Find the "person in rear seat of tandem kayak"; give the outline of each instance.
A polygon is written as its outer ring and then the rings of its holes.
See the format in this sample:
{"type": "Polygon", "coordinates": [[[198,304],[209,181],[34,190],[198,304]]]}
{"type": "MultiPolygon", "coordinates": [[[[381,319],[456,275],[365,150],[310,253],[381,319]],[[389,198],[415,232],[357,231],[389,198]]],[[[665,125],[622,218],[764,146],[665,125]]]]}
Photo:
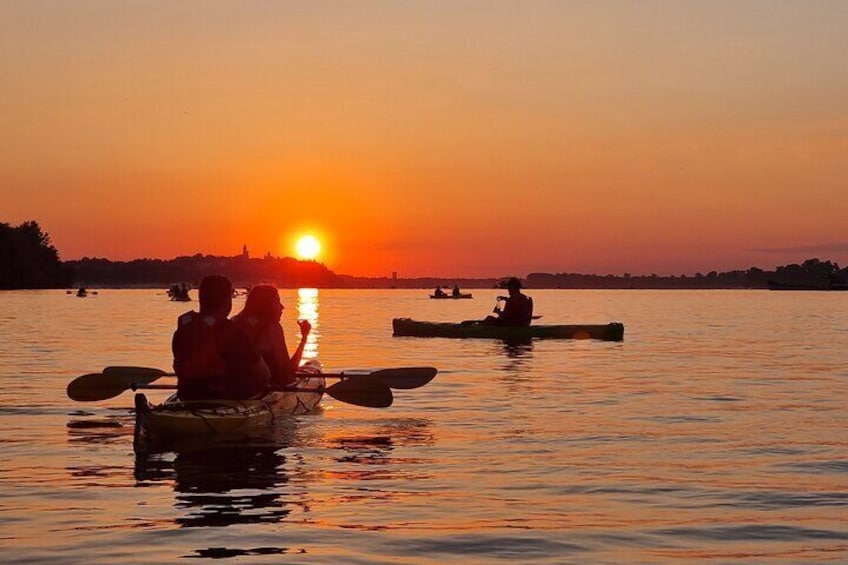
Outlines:
{"type": "Polygon", "coordinates": [[[232,285],[225,276],[213,275],[204,278],[199,288],[200,312],[190,311],[180,316],[172,339],[173,365],[177,378],[178,397],[182,400],[246,399],[266,390],[270,379],[270,372],[248,334],[227,318],[232,310],[232,285]]]}
{"type": "Polygon", "coordinates": [[[284,331],[280,321],[284,307],[281,302],[278,289],[269,285],[259,285],[252,288],[247,297],[243,310],[233,318],[233,322],[250,336],[270,370],[272,384],[279,386],[292,385],[296,380],[296,374],[311,327],[309,320],[298,320],[301,336],[301,340],[294,354],[290,358],[286,344],[284,331]]]}
{"type": "Polygon", "coordinates": [[[507,282],[507,287],[509,294],[502,309],[496,305],[494,312],[495,315],[490,315],[480,323],[485,325],[508,326],[530,326],[533,312],[533,302],[531,298],[521,293],[522,286],[518,278],[512,277],[507,282]]]}

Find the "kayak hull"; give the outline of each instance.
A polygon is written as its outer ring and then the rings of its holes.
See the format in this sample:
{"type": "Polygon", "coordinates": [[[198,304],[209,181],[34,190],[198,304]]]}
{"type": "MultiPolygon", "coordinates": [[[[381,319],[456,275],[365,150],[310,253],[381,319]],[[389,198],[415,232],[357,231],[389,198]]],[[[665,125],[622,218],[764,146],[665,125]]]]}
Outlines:
{"type": "Polygon", "coordinates": [[[512,327],[489,325],[484,325],[477,323],[445,323],[418,321],[407,318],[394,318],[393,323],[393,336],[427,337],[503,339],[509,340],[546,339],[596,339],[610,341],[623,341],[624,331],[623,324],[615,322],[607,324],[591,325],[534,325],[523,327],[512,327]]]}
{"type": "Polygon", "coordinates": [[[465,294],[455,295],[450,294],[442,295],[429,295],[430,299],[470,299],[474,296],[470,293],[465,294]]]}
{"type": "Polygon", "coordinates": [[[309,365],[300,368],[302,372],[310,373],[299,378],[293,386],[301,390],[293,391],[271,391],[258,398],[243,400],[215,400],[181,401],[173,394],[161,404],[154,406],[149,403],[144,394],[138,393],[135,400],[136,416],[134,447],[136,453],[148,452],[158,442],[205,435],[239,435],[270,426],[279,418],[291,415],[305,414],[315,410],[321,400],[326,383],[317,366],[309,365]]]}

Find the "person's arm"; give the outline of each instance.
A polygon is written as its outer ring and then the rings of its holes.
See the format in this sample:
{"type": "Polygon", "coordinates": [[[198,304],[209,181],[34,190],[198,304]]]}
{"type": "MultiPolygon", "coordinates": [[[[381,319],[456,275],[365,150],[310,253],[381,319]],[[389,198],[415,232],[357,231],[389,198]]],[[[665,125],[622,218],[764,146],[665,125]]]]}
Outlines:
{"type": "Polygon", "coordinates": [[[500,318],[503,314],[508,297],[501,296],[497,296],[496,301],[496,305],[493,310],[493,313],[500,318]],[[504,308],[500,307],[502,302],[504,303],[504,308]]]}
{"type": "Polygon", "coordinates": [[[272,373],[280,376],[279,380],[281,384],[288,384],[294,381],[302,356],[303,352],[311,326],[307,320],[303,320],[298,322],[301,332],[301,339],[293,355],[290,358],[287,348],[284,331],[279,323],[273,326],[270,338],[273,363],[272,373]]]}
{"type": "Polygon", "coordinates": [[[500,320],[506,325],[528,325],[532,315],[532,303],[528,297],[520,296],[511,296],[506,301],[503,311],[500,315],[500,320]]]}
{"type": "Polygon", "coordinates": [[[512,297],[509,297],[505,300],[503,308],[498,317],[505,322],[511,322],[515,318],[516,310],[516,299],[512,297]]]}
{"type": "Polygon", "coordinates": [[[304,348],[311,330],[311,325],[309,321],[304,319],[305,320],[298,320],[298,325],[301,332],[301,339],[297,347],[295,352],[290,361],[290,369],[293,376],[296,374],[299,367],[304,348]]]}

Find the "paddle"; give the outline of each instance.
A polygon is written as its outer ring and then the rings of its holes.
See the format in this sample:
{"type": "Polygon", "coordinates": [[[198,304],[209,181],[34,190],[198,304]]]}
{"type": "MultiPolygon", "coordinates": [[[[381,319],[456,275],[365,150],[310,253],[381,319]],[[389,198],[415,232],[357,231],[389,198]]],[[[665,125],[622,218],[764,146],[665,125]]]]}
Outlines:
{"type": "MultiPolygon", "coordinates": [[[[381,381],[364,376],[358,376],[343,380],[329,387],[306,388],[293,386],[285,387],[275,387],[271,390],[287,392],[301,392],[324,393],[343,402],[366,407],[381,408],[390,406],[393,402],[393,396],[389,387],[381,381]]],[[[139,382],[129,382],[127,373],[113,372],[94,373],[83,375],[73,380],[68,386],[67,393],[70,398],[77,401],[98,401],[113,398],[128,390],[147,389],[159,389],[176,390],[176,385],[159,385],[151,384],[143,379],[139,382]]],[[[151,380],[167,374],[159,370],[160,374],[151,380]]]]}
{"type": "MultiPolygon", "coordinates": [[[[430,382],[437,374],[437,369],[432,367],[401,367],[369,371],[363,371],[332,373],[321,374],[326,378],[346,379],[365,376],[376,379],[395,389],[413,389],[421,387],[430,382]]],[[[129,383],[148,384],[163,376],[173,376],[175,375],[155,368],[121,366],[110,366],[103,369],[103,374],[123,376],[129,383]]],[[[302,375],[306,373],[298,373],[302,375]]]]}
{"type": "MultiPolygon", "coordinates": [[[[500,313],[502,311],[500,307],[500,303],[505,301],[509,298],[505,296],[496,296],[496,305],[492,312],[496,313],[500,313]]],[[[480,324],[484,320],[465,320],[460,322],[460,325],[466,326],[469,325],[475,325],[480,324]]],[[[531,315],[531,319],[534,320],[541,319],[543,315],[531,315]]]]}
{"type": "Polygon", "coordinates": [[[77,401],[94,401],[103,400],[115,397],[132,388],[133,383],[126,380],[120,376],[112,375],[106,375],[103,373],[89,373],[76,378],[67,385],[67,394],[70,399],[77,401]]]}
{"type": "Polygon", "coordinates": [[[339,378],[343,380],[356,379],[363,377],[375,379],[394,389],[413,389],[421,387],[430,382],[436,375],[438,371],[435,367],[401,367],[395,368],[384,369],[368,372],[341,372],[337,374],[322,374],[326,378],[339,378]]]}

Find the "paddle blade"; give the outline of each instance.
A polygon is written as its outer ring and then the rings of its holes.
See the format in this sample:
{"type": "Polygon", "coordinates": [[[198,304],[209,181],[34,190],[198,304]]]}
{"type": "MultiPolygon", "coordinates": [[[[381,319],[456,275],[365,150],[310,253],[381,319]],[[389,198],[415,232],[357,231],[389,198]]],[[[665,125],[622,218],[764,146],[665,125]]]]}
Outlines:
{"type": "Polygon", "coordinates": [[[80,376],[75,379],[68,384],[67,391],[69,398],[76,401],[95,401],[104,400],[116,397],[128,389],[130,387],[121,379],[99,373],[93,373],[80,376]]]}
{"type": "Polygon", "coordinates": [[[390,387],[397,389],[413,389],[421,387],[430,382],[436,375],[438,371],[433,367],[405,367],[401,368],[395,368],[378,370],[373,372],[367,376],[378,379],[390,387]]]}
{"type": "Polygon", "coordinates": [[[340,401],[361,406],[375,408],[383,408],[391,406],[393,402],[393,395],[388,385],[378,380],[366,377],[354,377],[334,384],[325,390],[327,394],[340,401]]]}

